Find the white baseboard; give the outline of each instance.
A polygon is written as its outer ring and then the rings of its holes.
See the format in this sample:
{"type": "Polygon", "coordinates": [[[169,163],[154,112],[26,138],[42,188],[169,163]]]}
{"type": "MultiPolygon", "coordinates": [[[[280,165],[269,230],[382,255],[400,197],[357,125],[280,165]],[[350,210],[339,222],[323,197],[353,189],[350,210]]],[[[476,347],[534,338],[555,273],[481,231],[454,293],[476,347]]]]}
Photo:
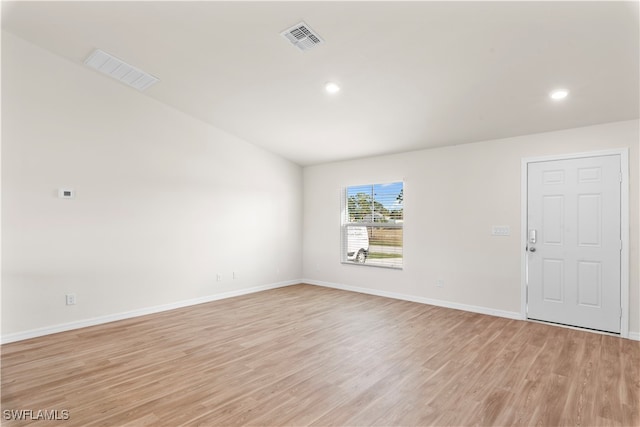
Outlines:
{"type": "Polygon", "coordinates": [[[302,283],[344,290],[373,295],[425,304],[477,313],[518,320],[522,320],[523,316],[518,312],[514,312],[458,303],[410,295],[364,288],[321,281],[309,279],[302,279],[302,283]]]}
{"type": "MultiPolygon", "coordinates": [[[[344,290],[373,295],[414,302],[472,312],[517,320],[527,320],[519,312],[515,312],[486,308],[486,307],[463,304],[440,300],[432,299],[410,295],[353,286],[327,282],[310,279],[302,279],[301,283],[344,290]]],[[[640,332],[629,332],[627,339],[640,341],[640,332]]]]}
{"type": "MultiPolygon", "coordinates": [[[[309,279],[302,279],[274,283],[187,300],[125,312],[108,315],[15,333],[0,336],[0,343],[5,344],[37,337],[131,318],[219,300],[258,292],[302,283],[319,286],[402,300],[477,313],[518,320],[524,319],[520,313],[464,304],[397,293],[309,279]]],[[[628,338],[640,342],[640,332],[629,332],[628,338]]]]}
{"type": "Polygon", "coordinates": [[[102,316],[61,324],[14,333],[3,335],[0,339],[0,344],[5,344],[51,334],[112,322],[175,309],[214,301],[258,292],[292,285],[301,283],[301,280],[291,280],[232,291],[186,300],[124,312],[102,316]]]}

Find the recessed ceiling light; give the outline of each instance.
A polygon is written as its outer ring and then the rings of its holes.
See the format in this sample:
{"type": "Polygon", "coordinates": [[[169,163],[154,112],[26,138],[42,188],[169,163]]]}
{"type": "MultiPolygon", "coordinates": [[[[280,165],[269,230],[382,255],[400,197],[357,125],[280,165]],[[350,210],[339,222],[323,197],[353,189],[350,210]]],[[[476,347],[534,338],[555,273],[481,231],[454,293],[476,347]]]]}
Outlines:
{"type": "Polygon", "coordinates": [[[335,83],[331,82],[327,82],[329,83],[326,83],[325,88],[326,91],[331,94],[334,94],[340,91],[340,87],[335,83]]]}
{"type": "Polygon", "coordinates": [[[569,92],[568,91],[563,89],[559,89],[552,92],[551,92],[549,96],[553,99],[556,100],[561,100],[567,97],[569,92]]]}

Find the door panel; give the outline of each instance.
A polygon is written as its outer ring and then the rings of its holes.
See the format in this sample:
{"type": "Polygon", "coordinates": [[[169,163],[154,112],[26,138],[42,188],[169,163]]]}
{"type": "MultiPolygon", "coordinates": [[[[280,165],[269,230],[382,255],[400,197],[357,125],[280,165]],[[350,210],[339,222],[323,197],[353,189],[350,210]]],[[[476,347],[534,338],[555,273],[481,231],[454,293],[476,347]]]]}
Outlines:
{"type": "Polygon", "coordinates": [[[535,243],[528,242],[527,267],[527,317],[536,319],[613,332],[620,332],[620,248],[621,237],[620,228],[620,155],[604,156],[528,163],[527,211],[528,233],[532,230],[536,231],[535,243]]]}
{"type": "Polygon", "coordinates": [[[563,302],[564,276],[564,268],[563,260],[547,259],[543,259],[543,297],[544,301],[555,302],[563,302]]]}
{"type": "Polygon", "coordinates": [[[601,308],[601,293],[602,289],[601,266],[601,262],[579,261],[578,264],[578,304],[597,308],[601,308]]]}
{"type": "Polygon", "coordinates": [[[546,245],[562,245],[563,241],[564,217],[565,217],[564,206],[564,196],[560,195],[553,195],[551,196],[543,196],[542,229],[544,232],[542,236],[546,245]]]}
{"type": "Polygon", "coordinates": [[[600,247],[601,244],[600,235],[602,229],[601,218],[602,208],[600,203],[601,199],[600,194],[580,194],[578,197],[578,245],[584,247],[590,246],[593,247],[600,247]]]}

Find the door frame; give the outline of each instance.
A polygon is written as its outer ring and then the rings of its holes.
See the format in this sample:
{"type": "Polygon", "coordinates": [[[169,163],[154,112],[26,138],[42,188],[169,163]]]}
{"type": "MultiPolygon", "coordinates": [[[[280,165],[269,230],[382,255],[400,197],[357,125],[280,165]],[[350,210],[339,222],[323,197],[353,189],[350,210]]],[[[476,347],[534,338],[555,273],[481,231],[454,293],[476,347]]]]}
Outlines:
{"type": "Polygon", "coordinates": [[[528,164],[537,162],[574,159],[612,155],[620,155],[622,181],[621,186],[621,237],[622,241],[621,262],[621,320],[620,337],[629,338],[629,241],[630,234],[629,225],[629,179],[628,148],[616,149],[579,153],[575,153],[523,158],[521,160],[521,267],[521,313],[522,319],[527,320],[527,232],[527,219],[528,211],[527,207],[528,193],[528,164]]]}

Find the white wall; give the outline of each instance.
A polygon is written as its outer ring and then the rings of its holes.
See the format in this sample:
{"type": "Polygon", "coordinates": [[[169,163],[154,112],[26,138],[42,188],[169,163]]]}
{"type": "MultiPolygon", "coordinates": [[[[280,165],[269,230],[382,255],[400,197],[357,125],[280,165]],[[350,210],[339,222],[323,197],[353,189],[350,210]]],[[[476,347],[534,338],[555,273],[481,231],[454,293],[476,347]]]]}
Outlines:
{"type": "Polygon", "coordinates": [[[629,147],[631,178],[631,331],[638,335],[640,328],[638,176],[638,120],[304,168],[304,189],[301,168],[93,72],[3,32],[2,44],[2,338],[23,336],[39,328],[78,323],[94,318],[246,290],[255,286],[285,283],[301,279],[358,287],[511,313],[520,311],[520,159],[524,157],[629,147]],[[339,264],[340,188],[352,184],[398,180],[405,179],[405,269],[401,271],[339,264]],[[511,225],[512,236],[499,238],[489,236],[491,225],[511,225]],[[56,190],[65,185],[78,191],[75,200],[58,200],[56,190]],[[74,306],[64,306],[64,293],[75,292],[79,302],[74,306]],[[434,286],[437,278],[444,278],[444,288],[434,286]]]}
{"type": "Polygon", "coordinates": [[[635,120],[569,130],[442,148],[308,167],[304,169],[304,280],[365,289],[374,293],[395,293],[425,299],[438,300],[454,305],[474,306],[488,312],[495,311],[516,316],[520,311],[521,298],[520,237],[520,183],[522,158],[563,153],[572,153],[630,147],[630,218],[631,225],[630,260],[630,331],[637,335],[640,330],[640,299],[638,263],[639,212],[638,157],[639,122],[635,120]],[[340,189],[348,185],[405,179],[404,203],[405,217],[404,242],[404,267],[402,271],[340,264],[340,189]],[[510,225],[511,237],[491,237],[491,225],[510,225]],[[444,279],[444,287],[438,288],[434,284],[438,278],[444,279]]]}
{"type": "Polygon", "coordinates": [[[302,215],[302,168],[186,115],[88,69],[51,54],[6,32],[2,35],[2,334],[5,338],[37,329],[130,311],[299,279],[301,275],[302,215]],[[72,187],[78,194],[74,200],[58,199],[55,193],[60,186],[72,187]],[[77,293],[77,306],[65,306],[65,294],[77,293]],[[216,282],[216,273],[221,273],[223,281],[216,282]]]}

